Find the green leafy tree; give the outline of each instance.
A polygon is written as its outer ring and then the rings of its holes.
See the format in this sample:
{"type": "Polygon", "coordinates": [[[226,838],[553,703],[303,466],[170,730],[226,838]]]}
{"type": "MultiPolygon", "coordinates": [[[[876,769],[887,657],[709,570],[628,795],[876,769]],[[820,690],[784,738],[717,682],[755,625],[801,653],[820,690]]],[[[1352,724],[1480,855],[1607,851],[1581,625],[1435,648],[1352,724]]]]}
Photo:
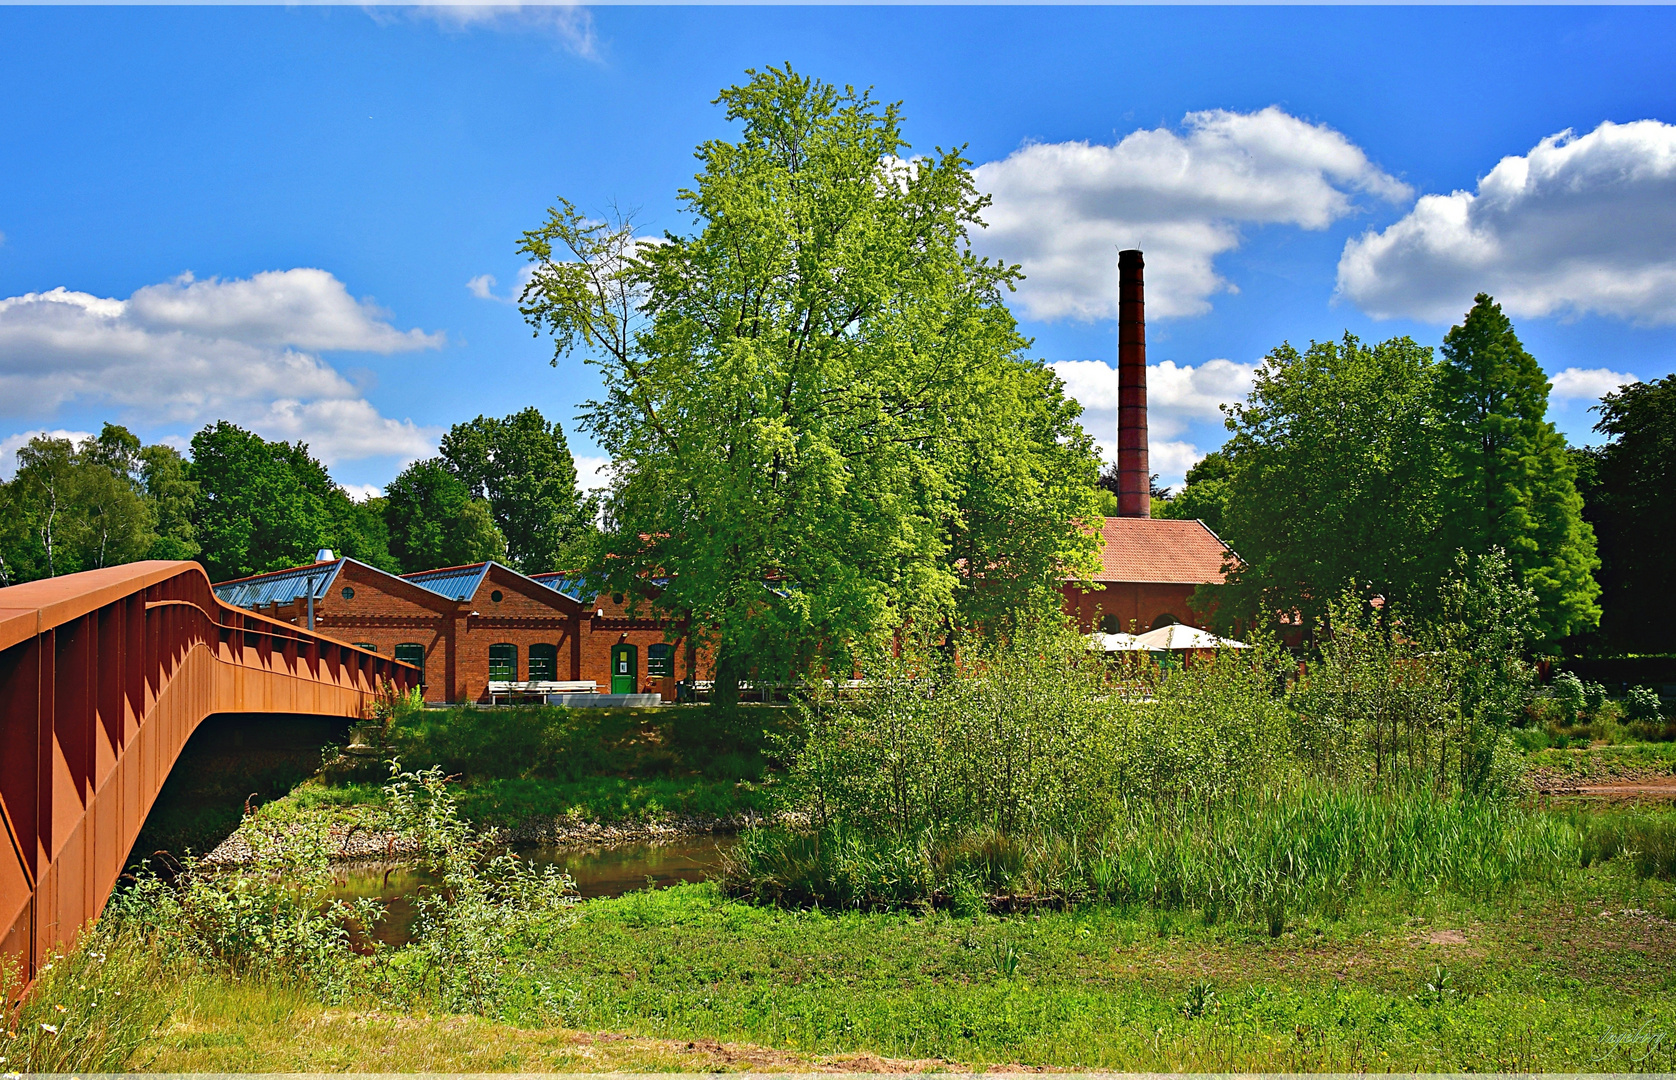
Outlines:
{"type": "Polygon", "coordinates": [[[1154,517],[1182,520],[1201,520],[1213,531],[1221,535],[1224,510],[1228,497],[1229,480],[1231,469],[1228,457],[1222,450],[1210,452],[1187,472],[1183,489],[1172,498],[1154,501],[1154,517]]]}
{"type": "MultiPolygon", "coordinates": [[[[598,506],[578,490],[576,466],[559,423],[549,423],[533,406],[503,419],[480,416],[468,423],[455,425],[440,443],[441,458],[472,494],[486,500],[504,543],[504,555],[517,568],[529,574],[571,568],[579,544],[592,529],[598,506]]],[[[475,535],[479,544],[489,538],[479,530],[475,535]]]]}
{"type": "Polygon", "coordinates": [[[139,451],[141,482],[154,511],[156,537],[148,554],[148,558],[185,560],[196,558],[200,549],[192,519],[200,486],[189,477],[189,465],[178,451],[167,445],[157,444],[144,447],[139,451]]]}
{"type": "Polygon", "coordinates": [[[485,500],[474,497],[465,483],[438,458],[413,462],[387,486],[384,507],[390,540],[390,550],[405,572],[505,558],[506,543],[485,500]]]}
{"type": "Polygon", "coordinates": [[[1096,516],[1097,459],[1058,383],[1032,358],[1003,300],[1018,270],[974,257],[966,243],[985,203],[959,150],[908,158],[899,108],[786,70],[757,71],[718,97],[740,137],[701,144],[695,185],[678,193],[696,231],[648,242],[625,220],[595,221],[563,202],[521,245],[537,267],[521,306],[533,326],[554,335],[557,358],[579,348],[600,368],[605,397],[587,404],[582,422],[617,463],[593,564],[598,578],[629,594],[650,578],[667,582],[652,603],[714,642],[722,695],[746,672],[839,670],[901,629],[940,636],[974,624],[996,629],[1020,613],[1057,611],[1059,580],[1091,570],[1096,538],[1075,524],[1096,516]]]}
{"type": "Polygon", "coordinates": [[[125,563],[146,557],[156,539],[154,509],[146,498],[140,476],[142,443],[124,427],[106,423],[97,437],[83,442],[77,449],[73,520],[77,526],[73,539],[79,548],[78,561],[87,569],[125,563]]]}
{"type": "Polygon", "coordinates": [[[385,568],[393,568],[380,508],[355,505],[302,443],[271,442],[223,420],[199,430],[193,439],[190,478],[199,488],[192,523],[202,550],[201,558],[213,581],[229,579],[308,563],[322,546],[385,568]]]}
{"type": "Polygon", "coordinates": [[[152,510],[134,473],[141,442],[123,427],[105,424],[99,436],[75,444],[65,439],[35,438],[18,451],[19,472],[9,486],[12,554],[6,576],[17,574],[19,580],[70,573],[123,563],[144,557],[154,539],[152,510]]]}
{"type": "Polygon", "coordinates": [[[1676,623],[1671,619],[1670,598],[1676,595],[1676,502],[1671,496],[1676,487],[1676,374],[1659,380],[1628,385],[1602,398],[1596,430],[1610,437],[1610,442],[1582,458],[1578,485],[1585,488],[1586,512],[1599,539],[1602,633],[1615,648],[1644,652],[1676,652],[1676,623]]]}
{"type": "Polygon", "coordinates": [[[391,554],[383,499],[375,497],[358,502],[350,498],[347,492],[335,485],[327,497],[327,507],[334,525],[330,541],[323,545],[333,548],[334,552],[351,557],[378,568],[393,572],[399,568],[399,563],[391,554]]]}
{"type": "Polygon", "coordinates": [[[1438,446],[1443,475],[1439,489],[1444,561],[1459,549],[1476,554],[1501,548],[1521,581],[1538,596],[1537,635],[1549,642],[1597,625],[1601,614],[1593,571],[1599,566],[1593,531],[1583,517],[1575,470],[1563,437],[1546,418],[1548,381],[1534,358],[1523,348],[1509,320],[1490,296],[1481,293],[1462,324],[1448,331],[1441,350],[1445,361],[1437,378],[1438,446]]]}
{"type": "Polygon", "coordinates": [[[1435,587],[1438,571],[1435,543],[1438,499],[1433,411],[1435,367],[1430,350],[1404,337],[1369,346],[1347,333],[1341,342],[1313,342],[1304,353],[1285,343],[1268,355],[1247,402],[1231,407],[1227,424],[1233,435],[1222,451],[1225,479],[1204,481],[1226,485],[1219,533],[1242,558],[1217,606],[1219,617],[1267,619],[1301,614],[1306,628],[1315,626],[1333,600],[1351,590],[1365,602],[1376,595],[1412,608],[1435,587]]]}

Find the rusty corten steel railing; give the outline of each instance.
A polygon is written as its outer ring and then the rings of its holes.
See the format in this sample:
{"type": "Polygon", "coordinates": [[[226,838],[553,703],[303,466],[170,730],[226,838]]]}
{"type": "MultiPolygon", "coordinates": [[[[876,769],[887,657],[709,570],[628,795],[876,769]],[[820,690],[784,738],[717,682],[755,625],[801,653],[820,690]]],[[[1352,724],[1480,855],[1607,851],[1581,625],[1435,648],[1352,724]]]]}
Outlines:
{"type": "Polygon", "coordinates": [[[101,911],[155,798],[186,742],[206,716],[227,712],[363,716],[383,684],[402,692],[419,683],[416,669],[342,642],[221,603],[198,563],[150,560],[0,589],[0,857],[0,964],[19,959],[28,980],[56,949],[71,947],[81,928],[101,911]]]}

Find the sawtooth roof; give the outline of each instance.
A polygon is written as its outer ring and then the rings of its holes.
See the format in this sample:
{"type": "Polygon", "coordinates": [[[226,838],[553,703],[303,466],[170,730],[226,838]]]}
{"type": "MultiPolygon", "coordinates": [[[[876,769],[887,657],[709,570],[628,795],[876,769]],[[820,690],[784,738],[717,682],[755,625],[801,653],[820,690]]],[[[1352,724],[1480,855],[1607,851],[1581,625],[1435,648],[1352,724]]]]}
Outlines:
{"type": "Polygon", "coordinates": [[[348,559],[342,558],[223,582],[211,587],[221,601],[239,607],[252,609],[275,603],[284,605],[307,597],[312,582],[315,599],[324,596],[348,559]]]}
{"type": "Polygon", "coordinates": [[[1223,583],[1223,559],[1232,553],[1227,546],[1203,521],[1121,517],[1106,517],[1102,526],[1103,545],[1100,553],[1101,567],[1094,577],[1095,582],[1133,582],[1186,584],[1223,583]]]}

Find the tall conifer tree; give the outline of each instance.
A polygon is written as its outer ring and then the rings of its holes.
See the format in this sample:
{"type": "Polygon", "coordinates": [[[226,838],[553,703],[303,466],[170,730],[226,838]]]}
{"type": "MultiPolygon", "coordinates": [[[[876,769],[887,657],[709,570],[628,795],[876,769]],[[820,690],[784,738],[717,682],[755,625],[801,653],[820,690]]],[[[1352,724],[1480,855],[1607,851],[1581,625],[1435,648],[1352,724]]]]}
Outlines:
{"type": "Polygon", "coordinates": [[[1593,532],[1582,516],[1582,501],[1563,437],[1547,419],[1548,381],[1535,359],[1523,348],[1510,321],[1490,296],[1480,293],[1465,320],[1446,334],[1441,351],[1445,361],[1436,383],[1444,481],[1440,489],[1444,551],[1481,553],[1495,546],[1504,549],[1520,578],[1539,597],[1538,635],[1551,641],[1599,624],[1599,587],[1591,574],[1599,566],[1593,532]]]}

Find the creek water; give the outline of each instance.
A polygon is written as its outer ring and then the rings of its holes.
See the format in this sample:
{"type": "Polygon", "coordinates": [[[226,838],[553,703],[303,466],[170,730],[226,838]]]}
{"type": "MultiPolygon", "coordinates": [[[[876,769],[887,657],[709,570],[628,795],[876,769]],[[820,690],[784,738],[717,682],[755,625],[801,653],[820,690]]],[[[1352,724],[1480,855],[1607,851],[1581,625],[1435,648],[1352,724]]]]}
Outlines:
{"type": "MultiPolygon", "coordinates": [[[[737,842],[737,836],[711,835],[663,844],[632,844],[601,848],[565,848],[542,845],[519,846],[514,853],[540,867],[555,865],[570,873],[582,898],[615,897],[634,890],[707,880],[719,870],[723,854],[737,842]]],[[[413,899],[421,888],[436,884],[436,879],[403,864],[384,866],[356,867],[339,870],[332,893],[337,898],[377,897],[385,902],[386,914],[372,936],[389,945],[403,945],[409,938],[414,915],[413,899]]]]}

